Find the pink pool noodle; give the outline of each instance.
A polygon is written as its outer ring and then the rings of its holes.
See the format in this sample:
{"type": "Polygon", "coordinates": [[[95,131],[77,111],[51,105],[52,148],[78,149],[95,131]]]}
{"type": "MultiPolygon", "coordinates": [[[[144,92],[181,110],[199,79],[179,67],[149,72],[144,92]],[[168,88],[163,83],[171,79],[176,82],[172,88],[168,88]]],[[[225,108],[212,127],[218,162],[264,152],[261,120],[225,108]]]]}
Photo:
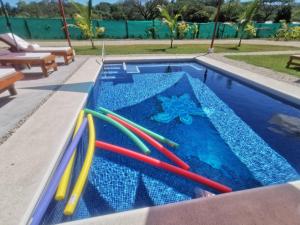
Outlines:
{"type": "Polygon", "coordinates": [[[111,114],[108,114],[107,116],[118,122],[145,140],[153,146],[168,158],[182,168],[186,170],[190,170],[190,166],[183,161],[173,153],[166,148],[161,144],[153,138],[144,132],[128,123],[125,121],[111,114]]]}
{"type": "Polygon", "coordinates": [[[95,145],[99,148],[120,154],[134,159],[144,162],[153,166],[156,167],[163,169],[182,176],[204,185],[206,185],[219,191],[220,192],[224,192],[224,193],[233,191],[232,190],[232,189],[226,186],[214,181],[199,175],[183,169],[169,164],[161,161],[157,159],[144,155],[128,149],[118,146],[113,145],[105,142],[100,141],[96,141],[95,145]]]}

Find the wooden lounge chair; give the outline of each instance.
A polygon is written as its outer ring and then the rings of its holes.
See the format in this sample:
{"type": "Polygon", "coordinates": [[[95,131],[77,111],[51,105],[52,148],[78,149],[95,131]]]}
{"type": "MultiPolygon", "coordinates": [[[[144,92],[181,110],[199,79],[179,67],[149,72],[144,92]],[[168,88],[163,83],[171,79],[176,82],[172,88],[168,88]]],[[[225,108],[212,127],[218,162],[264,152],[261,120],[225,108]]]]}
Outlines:
{"type": "Polygon", "coordinates": [[[55,55],[53,55],[49,53],[30,53],[24,52],[20,53],[5,51],[1,51],[0,54],[0,65],[7,66],[12,66],[14,67],[22,65],[27,65],[28,67],[35,66],[40,66],[45,77],[49,76],[48,75],[49,70],[53,69],[55,72],[57,69],[57,65],[55,61],[55,55]]]}
{"type": "Polygon", "coordinates": [[[53,55],[60,56],[64,57],[64,60],[65,64],[69,64],[72,60],[74,62],[75,52],[72,48],[68,47],[40,47],[39,45],[30,43],[20,37],[16,35],[12,35],[12,33],[5,33],[0,35],[0,40],[2,41],[11,47],[11,51],[16,52],[27,52],[42,53],[46,53],[50,52],[53,55]],[[17,42],[17,47],[16,45],[17,42]]]}
{"type": "Polygon", "coordinates": [[[12,68],[0,68],[0,93],[7,90],[9,91],[11,95],[16,95],[17,93],[16,88],[15,90],[14,83],[19,80],[20,80],[24,77],[22,73],[12,68]]]}
{"type": "Polygon", "coordinates": [[[289,68],[291,64],[292,65],[300,66],[300,62],[295,62],[293,61],[298,60],[300,61],[300,55],[291,55],[289,60],[286,66],[286,68],[289,68]]]}

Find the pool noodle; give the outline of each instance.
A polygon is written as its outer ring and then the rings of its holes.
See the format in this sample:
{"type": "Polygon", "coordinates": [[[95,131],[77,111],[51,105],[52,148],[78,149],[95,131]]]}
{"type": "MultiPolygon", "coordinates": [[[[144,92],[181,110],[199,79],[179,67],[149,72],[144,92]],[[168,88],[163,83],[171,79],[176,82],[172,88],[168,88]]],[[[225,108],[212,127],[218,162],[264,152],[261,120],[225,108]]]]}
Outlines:
{"type": "Polygon", "coordinates": [[[161,142],[169,145],[169,146],[177,148],[180,145],[175,142],[164,137],[152,131],[147,129],[148,128],[142,127],[142,126],[135,123],[134,122],[127,119],[109,110],[102,107],[99,107],[99,111],[105,114],[111,114],[134,126],[138,128],[152,137],[161,142]]]}
{"type": "Polygon", "coordinates": [[[130,138],[145,154],[150,154],[151,152],[149,149],[138,137],[125,127],[104,114],[88,109],[84,109],[84,112],[89,113],[96,117],[109,123],[114,126],[120,130],[130,138]]]}
{"type": "MultiPolygon", "coordinates": [[[[56,192],[55,199],[58,201],[62,200],[65,198],[71,175],[75,159],[76,153],[76,148],[64,172],[63,176],[62,176],[56,192]]],[[[84,116],[84,112],[85,111],[81,110],[77,120],[76,125],[74,130],[73,139],[74,137],[78,131],[79,128],[82,123],[84,116]]]]}
{"type": "Polygon", "coordinates": [[[214,181],[199,175],[183,169],[169,164],[161,161],[157,159],[141,154],[131,150],[104,142],[100,141],[96,141],[96,147],[106,150],[110,151],[126,156],[146,163],[151,165],[168,171],[184,177],[192,180],[198,183],[203,184],[223,193],[230,192],[232,191],[232,189],[226,186],[214,181]]]}
{"type": "Polygon", "coordinates": [[[74,187],[71,195],[64,210],[64,214],[69,216],[73,214],[83,190],[85,184],[87,179],[88,175],[92,162],[94,154],[95,146],[95,129],[92,114],[87,115],[89,127],[89,141],[88,148],[87,150],[85,159],[79,175],[74,187]]]}
{"type": "Polygon", "coordinates": [[[130,124],[111,114],[108,114],[107,116],[113,119],[121,124],[145,140],[153,146],[163,154],[183,169],[188,170],[190,169],[190,166],[183,161],[173,153],[166,148],[161,144],[158,142],[153,138],[137,128],[130,124]]]}
{"type": "Polygon", "coordinates": [[[31,225],[39,225],[52,199],[54,195],[58,185],[61,177],[63,174],[68,163],[71,158],[74,151],[80,140],[85,129],[87,125],[87,120],[85,117],[77,133],[68,147],[65,152],[60,163],[59,164],[52,177],[47,188],[37,205],[30,222],[31,225]]]}

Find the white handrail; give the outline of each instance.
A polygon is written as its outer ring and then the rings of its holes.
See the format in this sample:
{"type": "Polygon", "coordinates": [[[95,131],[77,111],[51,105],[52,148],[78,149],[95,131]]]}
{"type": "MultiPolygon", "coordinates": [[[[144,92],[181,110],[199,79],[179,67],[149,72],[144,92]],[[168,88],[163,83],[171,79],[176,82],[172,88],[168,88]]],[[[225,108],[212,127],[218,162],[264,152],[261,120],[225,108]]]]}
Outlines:
{"type": "Polygon", "coordinates": [[[102,62],[104,62],[105,50],[105,45],[103,40],[102,45],[102,51],[101,55],[102,59],[102,62]]]}

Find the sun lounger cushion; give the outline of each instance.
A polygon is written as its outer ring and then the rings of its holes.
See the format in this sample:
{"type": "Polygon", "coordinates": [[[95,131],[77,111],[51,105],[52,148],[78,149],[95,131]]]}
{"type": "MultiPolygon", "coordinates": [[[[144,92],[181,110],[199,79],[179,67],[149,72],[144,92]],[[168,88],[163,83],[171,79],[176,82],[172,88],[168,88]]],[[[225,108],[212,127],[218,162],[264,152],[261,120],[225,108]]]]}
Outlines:
{"type": "Polygon", "coordinates": [[[8,53],[12,53],[8,50],[2,49],[0,51],[0,56],[10,54],[8,53]]]}
{"type": "Polygon", "coordinates": [[[28,48],[26,49],[30,50],[34,50],[38,48],[39,48],[41,47],[37,44],[29,44],[28,48]]]}
{"type": "Polygon", "coordinates": [[[13,38],[14,37],[17,43],[19,49],[23,51],[28,51],[28,52],[32,51],[37,52],[50,52],[57,51],[66,52],[72,49],[69,47],[41,47],[37,44],[32,44],[28,42],[16,35],[11,33],[0,34],[0,38],[4,40],[12,46],[16,46],[15,42],[13,38]]]}
{"type": "Polygon", "coordinates": [[[1,34],[0,37],[8,43],[13,46],[16,46],[15,42],[16,41],[19,49],[24,50],[28,48],[29,44],[28,42],[27,42],[23,39],[16,35],[12,35],[12,33],[4,33],[6,34],[1,34]],[[13,40],[15,39],[15,41],[13,40]]]}
{"type": "Polygon", "coordinates": [[[72,49],[69,47],[36,47],[36,45],[34,46],[29,47],[33,50],[30,51],[41,52],[54,52],[52,51],[61,52],[66,52],[72,49]]]}
{"type": "Polygon", "coordinates": [[[16,72],[15,69],[11,68],[1,68],[0,66],[0,80],[1,80],[12,74],[16,72]]]}
{"type": "Polygon", "coordinates": [[[5,54],[1,54],[0,52],[0,60],[3,59],[8,60],[13,59],[11,60],[20,59],[41,59],[46,57],[52,54],[48,53],[37,53],[23,52],[19,52],[17,53],[13,52],[9,52],[5,54]]]}

